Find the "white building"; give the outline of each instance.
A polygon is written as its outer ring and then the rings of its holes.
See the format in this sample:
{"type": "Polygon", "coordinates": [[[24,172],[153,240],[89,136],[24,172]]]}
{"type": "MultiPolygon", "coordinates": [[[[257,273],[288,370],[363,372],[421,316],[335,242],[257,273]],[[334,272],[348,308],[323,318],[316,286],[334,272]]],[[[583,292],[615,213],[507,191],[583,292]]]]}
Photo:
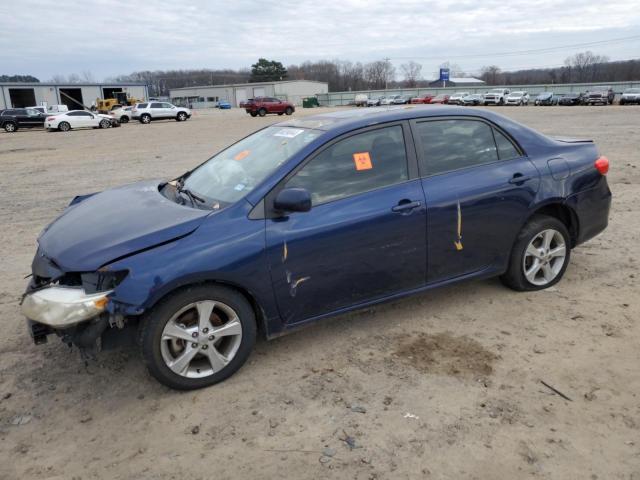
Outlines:
{"type": "Polygon", "coordinates": [[[234,107],[238,106],[241,101],[257,97],[273,97],[291,102],[296,105],[301,105],[303,98],[310,97],[319,94],[328,93],[328,84],[324,82],[301,80],[282,81],[247,83],[224,85],[200,86],[170,89],[170,98],[173,103],[192,106],[194,108],[211,107],[216,106],[219,101],[227,101],[234,107]]]}
{"type": "Polygon", "coordinates": [[[98,99],[113,98],[115,92],[124,92],[129,97],[144,100],[148,100],[148,90],[146,84],[134,83],[106,83],[72,84],[40,83],[0,83],[0,109],[9,108],[18,108],[41,105],[67,105],[70,110],[81,109],[89,107],[98,99]]]}

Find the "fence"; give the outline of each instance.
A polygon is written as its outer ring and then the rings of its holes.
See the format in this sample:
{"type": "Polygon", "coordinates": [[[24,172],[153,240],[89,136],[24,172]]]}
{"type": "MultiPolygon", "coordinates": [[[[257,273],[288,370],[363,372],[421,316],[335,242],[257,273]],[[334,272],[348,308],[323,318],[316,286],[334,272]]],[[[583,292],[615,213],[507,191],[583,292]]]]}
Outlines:
{"type": "Polygon", "coordinates": [[[402,95],[416,97],[428,94],[450,94],[456,92],[484,93],[493,88],[506,88],[512,91],[526,91],[531,95],[533,95],[547,91],[558,93],[583,92],[599,86],[611,86],[617,95],[629,88],[640,88],[640,80],[628,82],[590,83],[558,84],[520,85],[490,86],[484,85],[437,88],[431,87],[407,89],[373,90],[342,92],[332,92],[324,94],[317,94],[318,100],[321,106],[338,106],[354,104],[356,94],[365,94],[370,98],[376,98],[381,96],[402,95]]]}

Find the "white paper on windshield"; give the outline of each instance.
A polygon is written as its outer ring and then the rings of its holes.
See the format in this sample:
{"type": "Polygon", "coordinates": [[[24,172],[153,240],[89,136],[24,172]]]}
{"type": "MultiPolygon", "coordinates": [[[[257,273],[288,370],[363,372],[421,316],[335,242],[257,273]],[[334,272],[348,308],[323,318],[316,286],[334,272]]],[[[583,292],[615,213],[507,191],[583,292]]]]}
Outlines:
{"type": "Polygon", "coordinates": [[[300,134],[304,132],[304,129],[284,128],[275,133],[274,136],[281,137],[289,138],[293,138],[300,134]]]}

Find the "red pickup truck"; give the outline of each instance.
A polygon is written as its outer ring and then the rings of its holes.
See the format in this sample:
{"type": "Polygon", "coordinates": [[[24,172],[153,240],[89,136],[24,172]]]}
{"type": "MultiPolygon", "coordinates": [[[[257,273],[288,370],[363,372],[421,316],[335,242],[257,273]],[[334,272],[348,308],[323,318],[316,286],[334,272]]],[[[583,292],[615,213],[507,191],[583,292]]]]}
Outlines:
{"type": "Polygon", "coordinates": [[[253,117],[259,116],[263,117],[268,113],[274,113],[280,115],[284,114],[291,115],[295,110],[295,106],[289,102],[270,97],[255,97],[257,98],[247,100],[243,106],[247,112],[253,117]]]}

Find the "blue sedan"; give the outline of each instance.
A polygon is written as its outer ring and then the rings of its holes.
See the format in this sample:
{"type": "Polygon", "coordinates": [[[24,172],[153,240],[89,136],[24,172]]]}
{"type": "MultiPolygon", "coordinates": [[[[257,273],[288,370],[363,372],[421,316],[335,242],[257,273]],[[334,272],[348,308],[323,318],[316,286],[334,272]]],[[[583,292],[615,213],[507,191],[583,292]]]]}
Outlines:
{"type": "Polygon", "coordinates": [[[148,371],[161,382],[176,389],[200,388],[222,381],[238,370],[249,357],[258,332],[269,339],[324,318],[463,280],[499,276],[505,285],[520,292],[548,288],[560,280],[568,266],[571,250],[606,229],[611,198],[606,176],[609,164],[590,140],[552,139],[493,112],[446,106],[357,109],[323,114],[271,125],[235,143],[173,181],[149,180],[74,198],[66,210],[41,233],[22,307],[35,343],[45,342],[52,332],[85,353],[130,338],[139,337],[148,371]]]}

